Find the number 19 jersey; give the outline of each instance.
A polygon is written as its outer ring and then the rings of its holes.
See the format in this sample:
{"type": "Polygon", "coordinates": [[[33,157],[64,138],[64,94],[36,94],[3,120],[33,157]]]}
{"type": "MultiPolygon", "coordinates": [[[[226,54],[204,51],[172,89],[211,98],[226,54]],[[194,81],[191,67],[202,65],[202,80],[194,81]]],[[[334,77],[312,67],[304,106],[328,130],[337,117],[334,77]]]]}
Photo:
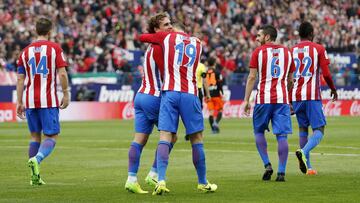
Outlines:
{"type": "Polygon", "coordinates": [[[276,45],[271,43],[267,43],[255,49],[251,56],[250,63],[250,68],[254,68],[258,70],[259,80],[257,88],[256,104],[289,104],[287,85],[287,80],[288,74],[293,72],[295,68],[292,62],[291,52],[285,47],[281,45],[276,45]]]}
{"type": "Polygon", "coordinates": [[[21,53],[18,60],[18,72],[21,74],[25,74],[25,108],[46,108],[59,107],[59,103],[56,88],[56,69],[67,66],[61,47],[56,43],[44,40],[40,40],[32,43],[25,48],[21,53]]]}
{"type": "Polygon", "coordinates": [[[200,40],[195,37],[192,37],[184,33],[180,32],[160,32],[152,34],[142,34],[140,37],[140,41],[151,43],[155,43],[161,45],[163,49],[164,57],[164,80],[162,90],[165,91],[178,91],[192,94],[197,95],[196,78],[196,69],[198,65],[202,49],[200,40]]]}

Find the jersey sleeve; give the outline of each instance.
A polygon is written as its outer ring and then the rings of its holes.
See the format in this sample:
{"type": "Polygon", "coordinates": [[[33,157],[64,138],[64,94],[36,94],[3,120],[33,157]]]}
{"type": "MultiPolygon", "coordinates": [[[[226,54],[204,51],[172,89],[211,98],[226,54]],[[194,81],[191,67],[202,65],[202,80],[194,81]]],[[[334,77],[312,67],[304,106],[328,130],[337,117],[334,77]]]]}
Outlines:
{"type": "Polygon", "coordinates": [[[249,65],[249,69],[250,68],[258,69],[258,59],[259,49],[255,49],[252,54],[251,57],[249,65]]]}
{"type": "Polygon", "coordinates": [[[56,46],[55,49],[56,56],[55,63],[56,68],[67,67],[68,65],[65,58],[63,51],[60,46],[56,46]]]}
{"type": "Polygon", "coordinates": [[[330,75],[330,72],[328,66],[330,63],[330,61],[327,55],[327,53],[324,47],[320,46],[319,51],[319,64],[321,69],[324,76],[330,75]]]}
{"type": "Polygon", "coordinates": [[[141,34],[139,38],[140,41],[143,42],[150,43],[161,44],[165,38],[169,33],[167,32],[156,32],[158,33],[141,34]]]}
{"type": "Polygon", "coordinates": [[[22,51],[17,61],[17,73],[20,74],[24,74],[24,75],[26,74],[25,67],[23,63],[22,57],[23,53],[22,51]]]}
{"type": "Polygon", "coordinates": [[[153,57],[158,68],[162,77],[164,74],[164,64],[163,55],[163,51],[161,47],[161,46],[155,44],[151,46],[153,46],[153,57]]]}

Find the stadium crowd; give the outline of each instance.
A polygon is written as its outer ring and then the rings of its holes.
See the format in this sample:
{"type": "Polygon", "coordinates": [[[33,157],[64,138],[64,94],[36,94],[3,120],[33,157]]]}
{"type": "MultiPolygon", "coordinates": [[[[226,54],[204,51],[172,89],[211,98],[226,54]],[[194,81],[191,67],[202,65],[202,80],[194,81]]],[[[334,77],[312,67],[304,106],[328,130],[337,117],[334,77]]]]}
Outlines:
{"type": "MultiPolygon", "coordinates": [[[[67,56],[70,66],[69,73],[96,72],[129,72],[138,71],[138,68],[131,66],[125,56],[125,50],[145,50],[144,46],[137,41],[139,34],[146,32],[146,24],[148,17],[160,11],[167,11],[173,19],[177,19],[185,24],[188,32],[198,36],[203,42],[203,60],[211,56],[216,57],[225,77],[231,73],[246,73],[251,51],[257,46],[255,39],[258,26],[265,24],[273,24],[279,31],[278,42],[288,46],[294,45],[298,38],[296,29],[302,20],[311,21],[315,27],[317,37],[315,41],[324,45],[329,52],[356,52],[359,59],[360,45],[360,9],[359,2],[355,0],[311,0],[299,1],[265,0],[259,1],[245,0],[183,1],[173,0],[169,1],[157,0],[133,1],[119,0],[115,1],[87,0],[58,0],[54,1],[46,0],[41,1],[37,0],[3,0],[0,6],[0,72],[16,70],[16,60],[22,48],[29,44],[35,35],[33,23],[38,16],[51,16],[56,26],[52,37],[56,42],[60,43],[67,56]]],[[[344,70],[344,74],[360,73],[359,66],[344,70]]],[[[342,72],[339,68],[333,66],[332,72],[342,72]]]]}

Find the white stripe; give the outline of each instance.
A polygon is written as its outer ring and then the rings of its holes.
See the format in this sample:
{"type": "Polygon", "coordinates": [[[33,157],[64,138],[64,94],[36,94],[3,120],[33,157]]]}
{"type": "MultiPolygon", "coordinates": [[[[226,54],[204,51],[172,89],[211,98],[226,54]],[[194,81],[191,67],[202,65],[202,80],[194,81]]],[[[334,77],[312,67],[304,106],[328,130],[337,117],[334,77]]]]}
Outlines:
{"type": "Polygon", "coordinates": [[[264,102],[265,104],[270,103],[271,99],[271,82],[272,78],[271,73],[271,62],[273,57],[272,52],[272,48],[267,48],[267,59],[266,72],[266,76],[265,80],[266,80],[265,84],[264,95],[264,102]]]}
{"type": "Polygon", "coordinates": [[[147,63],[149,59],[148,59],[148,55],[150,55],[149,57],[151,57],[152,48],[148,47],[150,48],[146,51],[145,55],[144,66],[144,72],[145,86],[144,93],[147,94],[149,93],[150,89],[150,85],[148,84],[150,80],[149,79],[148,67],[149,68],[147,65],[149,63],[147,63]]]}
{"type": "Polygon", "coordinates": [[[256,100],[257,104],[260,104],[260,90],[261,84],[260,86],[262,79],[262,67],[263,63],[262,65],[263,54],[262,50],[261,50],[258,55],[258,74],[259,80],[257,88],[256,100]]]}
{"type": "Polygon", "coordinates": [[[169,54],[169,48],[168,46],[169,42],[170,34],[166,36],[163,43],[165,48],[164,51],[164,81],[163,90],[168,90],[169,88],[169,84],[170,80],[169,75],[170,77],[169,70],[169,66],[168,62],[169,54]]]}
{"type": "Polygon", "coordinates": [[[150,69],[152,73],[153,84],[152,83],[151,85],[149,80],[149,84],[150,88],[153,85],[154,90],[155,90],[154,95],[155,96],[159,96],[160,94],[158,88],[158,82],[157,77],[155,72],[156,66],[153,55],[154,53],[154,49],[151,49],[150,58],[150,68],[152,69],[150,69]]]}
{"type": "MultiPolygon", "coordinates": [[[[47,75],[41,74],[39,74],[40,78],[40,102],[41,108],[47,108],[47,97],[46,93],[47,81],[47,75]]],[[[40,62],[42,57],[45,57],[47,67],[40,67],[43,69],[48,68],[48,65],[49,61],[47,61],[46,53],[47,51],[47,45],[42,45],[40,49],[41,50],[39,64],[40,62]]],[[[51,74],[49,71],[48,74],[51,74]]],[[[37,65],[38,67],[38,64],[37,65]]]]}
{"type": "MultiPolygon", "coordinates": [[[[29,74],[31,73],[27,73],[26,70],[27,62],[25,60],[25,52],[23,52],[21,56],[23,65],[25,70],[25,78],[24,82],[25,86],[26,88],[26,86],[29,81],[29,74]]],[[[25,89],[22,100],[23,102],[26,101],[26,89],[25,89]]]]}
{"type": "Polygon", "coordinates": [[[51,48],[51,64],[52,70],[51,74],[52,74],[51,88],[51,93],[52,107],[56,107],[56,97],[55,95],[57,94],[56,91],[55,83],[56,79],[56,53],[54,48],[51,48]]]}
{"type": "Polygon", "coordinates": [[[286,77],[285,68],[285,57],[284,48],[280,48],[279,59],[280,75],[279,75],[276,87],[277,97],[277,103],[284,103],[283,100],[284,94],[283,96],[282,85],[282,81],[284,77],[285,75],[286,77]]]}
{"type": "Polygon", "coordinates": [[[316,49],[317,48],[313,48],[313,67],[314,69],[312,77],[311,92],[311,100],[316,100],[315,95],[316,89],[317,77],[318,61],[318,53],[316,49]]]}
{"type": "Polygon", "coordinates": [[[286,100],[288,104],[289,102],[289,98],[290,100],[289,95],[288,84],[288,80],[290,69],[291,64],[293,59],[292,58],[291,53],[292,52],[288,51],[288,61],[286,74],[284,80],[285,86],[286,96],[286,100]]]}
{"type": "MultiPolygon", "coordinates": [[[[298,88],[298,79],[300,78],[294,78],[295,80],[293,87],[292,94],[292,101],[296,101],[296,92],[298,88]]],[[[298,58],[298,47],[295,47],[293,50],[293,56],[294,58],[292,59],[294,63],[294,65],[296,65],[294,61],[295,58],[298,58]]],[[[299,73],[295,72],[295,75],[299,73]]]]}
{"type": "MultiPolygon", "coordinates": [[[[175,51],[173,64],[174,70],[174,91],[181,91],[181,82],[180,67],[177,63],[178,59],[180,56],[179,52],[177,51],[176,50],[174,46],[175,51]]],[[[175,45],[176,45],[183,42],[180,38],[180,35],[177,34],[175,40],[175,45]]],[[[183,60],[185,59],[183,58],[182,58],[183,60]]]]}
{"type": "MultiPolygon", "coordinates": [[[[311,77],[303,77],[304,81],[303,85],[301,89],[301,98],[302,100],[306,100],[307,98],[307,83],[309,82],[310,78],[311,77]]],[[[308,50],[305,52],[304,51],[304,55],[303,60],[305,57],[309,57],[309,46],[305,46],[304,49],[308,50]]],[[[305,67],[308,64],[304,64],[304,69],[305,67]]],[[[308,71],[309,73],[309,70],[308,71]]]]}
{"type": "MultiPolygon", "coordinates": [[[[30,69],[30,75],[31,83],[29,87],[29,92],[28,90],[29,94],[28,97],[29,107],[27,108],[33,108],[35,107],[34,100],[34,75],[32,75],[32,67],[27,62],[27,66],[28,64],[30,68],[29,71],[30,69]]],[[[34,47],[29,47],[28,50],[28,60],[32,59],[30,58],[35,58],[34,51],[34,47]]]]}

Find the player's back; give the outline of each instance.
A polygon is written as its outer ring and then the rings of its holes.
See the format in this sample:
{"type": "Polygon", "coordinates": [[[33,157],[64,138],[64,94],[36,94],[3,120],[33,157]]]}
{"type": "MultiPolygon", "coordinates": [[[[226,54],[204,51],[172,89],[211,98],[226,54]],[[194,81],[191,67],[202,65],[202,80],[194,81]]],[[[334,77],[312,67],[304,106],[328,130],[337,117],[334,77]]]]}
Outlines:
{"type": "Polygon", "coordinates": [[[145,53],[144,60],[143,68],[144,66],[143,72],[142,83],[138,91],[138,92],[155,96],[159,97],[160,95],[162,84],[161,78],[162,72],[163,67],[159,67],[164,65],[163,64],[162,60],[163,55],[162,50],[160,46],[151,43],[145,53]],[[160,57],[162,59],[156,59],[160,57]]]}
{"type": "Polygon", "coordinates": [[[18,62],[18,67],[24,67],[25,71],[25,108],[44,108],[59,107],[59,103],[56,88],[56,69],[58,68],[67,66],[61,47],[56,43],[44,40],[39,40],[32,43],[25,48],[20,55],[18,62]]]}
{"type": "Polygon", "coordinates": [[[196,78],[196,70],[200,57],[202,49],[200,40],[195,37],[192,37],[184,33],[175,32],[177,33],[169,33],[165,38],[163,44],[165,65],[164,63],[164,83],[163,90],[167,90],[178,91],[189,93],[197,95],[196,78]]]}
{"type": "Polygon", "coordinates": [[[222,80],[222,76],[220,72],[212,68],[209,68],[207,71],[206,75],[206,79],[210,93],[211,97],[219,97],[220,95],[221,87],[220,87],[222,80]]]}
{"type": "Polygon", "coordinates": [[[320,87],[320,69],[321,65],[328,65],[329,61],[327,57],[326,52],[324,47],[316,43],[309,41],[302,41],[297,44],[291,49],[295,66],[294,79],[294,84],[292,92],[292,101],[317,100],[321,100],[320,87]]]}
{"type": "Polygon", "coordinates": [[[268,43],[257,48],[253,53],[251,65],[257,67],[258,72],[259,76],[259,82],[257,88],[256,104],[275,104],[288,103],[287,77],[291,67],[291,54],[289,50],[285,47],[281,45],[277,45],[270,43],[268,43]]]}

